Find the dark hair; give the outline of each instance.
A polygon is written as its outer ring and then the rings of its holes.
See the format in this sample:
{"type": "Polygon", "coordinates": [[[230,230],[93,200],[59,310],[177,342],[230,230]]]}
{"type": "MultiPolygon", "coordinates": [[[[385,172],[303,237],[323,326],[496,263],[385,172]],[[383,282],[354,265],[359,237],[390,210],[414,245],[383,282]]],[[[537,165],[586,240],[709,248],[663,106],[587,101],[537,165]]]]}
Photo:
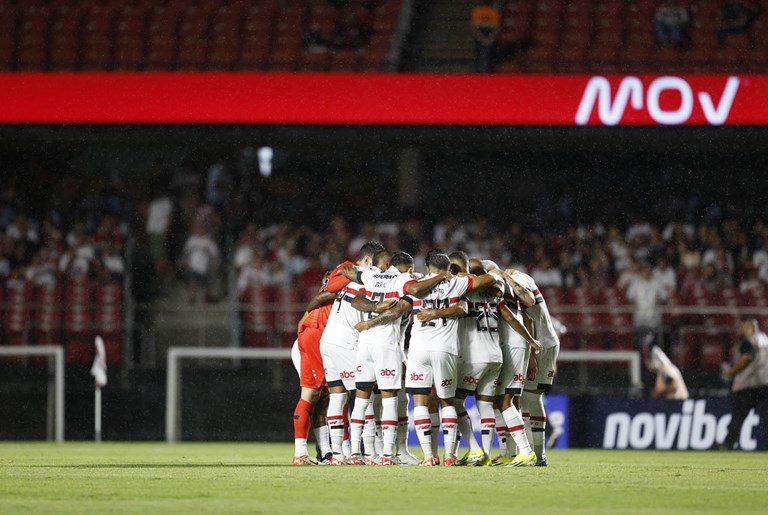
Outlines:
{"type": "Polygon", "coordinates": [[[435,253],[428,256],[426,261],[427,267],[435,268],[442,271],[449,269],[451,263],[449,258],[446,254],[442,253],[435,253]]]}
{"type": "Polygon", "coordinates": [[[446,251],[440,248],[434,248],[427,252],[425,259],[429,259],[430,256],[434,254],[446,254],[446,251]]]}
{"type": "Polygon", "coordinates": [[[460,262],[466,270],[469,265],[469,257],[467,253],[463,251],[458,250],[458,251],[451,252],[448,256],[452,262],[460,262]]]}
{"type": "Polygon", "coordinates": [[[385,250],[384,246],[380,242],[370,241],[363,245],[360,249],[359,254],[359,259],[362,259],[366,257],[370,257],[373,259],[378,252],[385,250]]]}
{"type": "Polygon", "coordinates": [[[389,260],[391,257],[390,253],[386,250],[380,250],[374,255],[372,261],[373,265],[377,266],[378,267],[382,260],[389,260]]]}
{"type": "Polygon", "coordinates": [[[411,266],[415,263],[413,258],[410,254],[400,251],[396,251],[392,256],[390,263],[390,265],[396,267],[404,265],[407,266],[411,266]]]}

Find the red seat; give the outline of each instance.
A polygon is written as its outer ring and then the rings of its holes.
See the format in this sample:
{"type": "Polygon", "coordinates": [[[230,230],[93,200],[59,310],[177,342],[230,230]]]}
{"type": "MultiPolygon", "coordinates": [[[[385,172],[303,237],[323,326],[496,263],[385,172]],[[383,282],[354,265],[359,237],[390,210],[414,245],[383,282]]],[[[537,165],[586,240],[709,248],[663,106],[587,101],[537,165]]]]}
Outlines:
{"type": "Polygon", "coordinates": [[[246,346],[255,347],[261,347],[268,346],[269,342],[269,334],[271,333],[274,323],[273,313],[269,312],[266,307],[272,302],[272,295],[269,288],[262,286],[253,286],[246,289],[241,299],[243,310],[242,312],[245,341],[246,346]]]}
{"type": "Polygon", "coordinates": [[[32,298],[32,289],[24,280],[7,280],[5,286],[5,292],[4,299],[7,306],[4,315],[3,325],[4,343],[12,345],[22,345],[28,343],[28,335],[31,325],[31,315],[30,302],[32,298]]]}

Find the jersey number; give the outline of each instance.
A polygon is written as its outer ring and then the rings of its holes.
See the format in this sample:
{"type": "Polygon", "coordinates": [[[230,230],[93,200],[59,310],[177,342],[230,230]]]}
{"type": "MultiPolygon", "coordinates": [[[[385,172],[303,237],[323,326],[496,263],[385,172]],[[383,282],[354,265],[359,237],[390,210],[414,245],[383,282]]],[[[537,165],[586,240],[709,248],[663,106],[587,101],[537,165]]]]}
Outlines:
{"type": "MultiPolygon", "coordinates": [[[[426,299],[422,301],[423,309],[443,309],[449,307],[449,299],[426,299]]],[[[428,322],[422,322],[422,327],[436,327],[437,324],[436,319],[428,322]]],[[[442,326],[447,326],[447,318],[441,318],[442,326]]]]}

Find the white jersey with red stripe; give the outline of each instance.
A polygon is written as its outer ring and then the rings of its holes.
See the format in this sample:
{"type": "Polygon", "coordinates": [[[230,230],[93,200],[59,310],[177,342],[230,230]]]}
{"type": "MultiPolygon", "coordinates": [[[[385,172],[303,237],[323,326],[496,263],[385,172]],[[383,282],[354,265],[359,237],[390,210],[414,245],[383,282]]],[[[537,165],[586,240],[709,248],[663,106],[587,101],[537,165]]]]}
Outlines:
{"type": "MultiPolygon", "coordinates": [[[[507,323],[503,321],[499,323],[499,337],[501,345],[516,349],[527,349],[529,346],[525,339],[520,335],[507,323]]],[[[506,307],[509,308],[515,318],[523,325],[521,305],[505,283],[505,296],[512,295],[513,300],[507,299],[506,307]]]]}
{"type": "Polygon", "coordinates": [[[541,344],[543,348],[552,348],[560,345],[559,338],[553,325],[549,311],[546,302],[544,298],[532,277],[521,272],[517,272],[511,277],[519,284],[532,292],[536,303],[530,307],[523,306],[524,313],[532,320],[535,331],[535,337],[541,344]]]}
{"type": "Polygon", "coordinates": [[[502,363],[502,358],[499,336],[499,324],[504,322],[499,320],[499,306],[503,306],[505,302],[502,298],[477,292],[473,292],[464,297],[468,303],[468,313],[467,317],[460,319],[460,357],[466,363],[502,363]]]}
{"type": "Polygon", "coordinates": [[[364,313],[352,307],[352,302],[357,294],[361,292],[366,293],[363,287],[360,283],[351,282],[339,292],[334,301],[325,329],[321,337],[321,343],[336,345],[346,348],[353,349],[357,347],[359,333],[354,327],[358,322],[362,321],[364,317],[364,313]]]}
{"type": "MultiPolygon", "coordinates": [[[[455,318],[442,318],[433,320],[429,322],[422,322],[414,318],[410,337],[409,350],[430,351],[444,352],[455,355],[459,355],[459,321],[455,318]]],[[[457,304],[466,293],[472,289],[473,283],[472,277],[466,276],[457,276],[443,281],[433,288],[424,299],[409,298],[413,306],[413,314],[416,315],[422,309],[438,309],[447,308],[457,304]]],[[[436,274],[428,274],[427,279],[432,277],[436,274]]]]}
{"type": "MultiPolygon", "coordinates": [[[[399,299],[405,296],[407,287],[414,279],[412,275],[407,273],[401,273],[396,267],[392,266],[383,272],[375,268],[370,268],[359,270],[358,277],[364,288],[366,298],[374,302],[379,302],[389,299],[399,299]]],[[[360,333],[358,340],[360,342],[400,344],[401,320],[396,320],[390,323],[379,325],[360,333]]],[[[372,319],[379,315],[375,313],[366,313],[365,317],[372,319]]]]}

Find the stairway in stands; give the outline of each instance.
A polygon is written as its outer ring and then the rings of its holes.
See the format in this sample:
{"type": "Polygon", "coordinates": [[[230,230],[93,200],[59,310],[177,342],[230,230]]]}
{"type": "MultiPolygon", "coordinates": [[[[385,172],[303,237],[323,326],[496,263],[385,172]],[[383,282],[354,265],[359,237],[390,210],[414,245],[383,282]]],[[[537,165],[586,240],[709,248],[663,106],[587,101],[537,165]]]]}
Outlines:
{"type": "Polygon", "coordinates": [[[412,40],[411,53],[405,66],[408,71],[431,72],[470,72],[474,70],[474,44],[471,33],[470,20],[470,10],[479,3],[475,0],[429,0],[421,6],[420,19],[412,40]]]}

